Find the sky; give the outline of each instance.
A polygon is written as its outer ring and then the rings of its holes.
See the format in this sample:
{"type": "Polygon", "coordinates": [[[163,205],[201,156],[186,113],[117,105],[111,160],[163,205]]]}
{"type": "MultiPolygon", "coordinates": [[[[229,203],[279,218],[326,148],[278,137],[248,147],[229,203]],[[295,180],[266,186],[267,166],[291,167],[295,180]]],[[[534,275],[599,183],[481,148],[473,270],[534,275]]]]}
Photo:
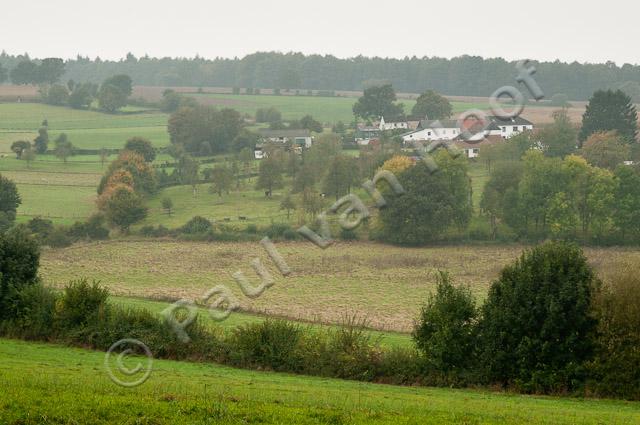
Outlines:
{"type": "Polygon", "coordinates": [[[295,1],[289,0],[251,1],[184,0],[168,2],[159,0],[112,0],[99,2],[87,0],[57,0],[44,2],[28,1],[10,2],[0,9],[0,48],[11,54],[28,52],[33,58],[54,57],[71,58],[77,55],[117,60],[130,52],[137,56],[174,57],[240,57],[258,51],[302,52],[306,54],[330,54],[342,58],[360,55],[401,58],[407,56],[436,56],[449,58],[466,54],[487,57],[503,57],[509,60],[527,59],[590,62],[640,63],[640,53],[635,46],[640,38],[640,3],[627,0],[596,2],[592,0],[537,0],[532,2],[459,0],[450,1],[406,0],[383,2],[352,0],[295,1]]]}

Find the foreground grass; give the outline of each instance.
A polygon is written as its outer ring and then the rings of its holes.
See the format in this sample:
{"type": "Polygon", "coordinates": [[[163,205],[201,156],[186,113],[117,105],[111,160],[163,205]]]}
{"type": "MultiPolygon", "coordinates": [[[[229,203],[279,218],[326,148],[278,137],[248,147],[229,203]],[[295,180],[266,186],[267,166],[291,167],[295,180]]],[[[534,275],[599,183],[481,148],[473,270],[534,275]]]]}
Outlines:
{"type": "MultiPolygon", "coordinates": [[[[235,293],[244,311],[284,316],[288,318],[339,324],[347,314],[368,318],[371,326],[377,329],[409,332],[421,306],[435,287],[435,271],[448,270],[457,282],[469,285],[479,300],[484,299],[491,281],[498,277],[500,270],[519,256],[525,247],[518,245],[470,245],[405,248],[366,242],[349,243],[339,242],[324,250],[306,241],[276,243],[277,248],[292,270],[288,277],[282,277],[258,243],[199,243],[149,239],[137,241],[116,241],[80,244],[67,248],[54,250],[48,249],[43,252],[40,271],[45,284],[62,288],[70,280],[85,276],[102,281],[115,295],[162,299],[199,298],[208,290],[218,285],[225,285],[235,293]],[[255,285],[258,281],[249,263],[256,257],[260,257],[275,277],[275,285],[254,301],[244,297],[230,274],[241,269],[255,285]]],[[[640,262],[640,248],[586,248],[585,253],[597,272],[605,276],[627,262],[640,262]]]]}
{"type": "MultiPolygon", "coordinates": [[[[399,387],[262,372],[244,371],[216,365],[155,360],[149,380],[141,386],[130,389],[117,386],[110,381],[103,367],[104,353],[4,339],[0,343],[0,379],[3,395],[0,399],[0,424],[82,423],[107,424],[117,423],[146,424],[193,423],[230,424],[234,423],[299,424],[607,424],[630,424],[640,422],[640,404],[614,401],[523,396],[464,390],[399,387]]],[[[139,360],[130,358],[124,362],[132,368],[139,360]]]]}

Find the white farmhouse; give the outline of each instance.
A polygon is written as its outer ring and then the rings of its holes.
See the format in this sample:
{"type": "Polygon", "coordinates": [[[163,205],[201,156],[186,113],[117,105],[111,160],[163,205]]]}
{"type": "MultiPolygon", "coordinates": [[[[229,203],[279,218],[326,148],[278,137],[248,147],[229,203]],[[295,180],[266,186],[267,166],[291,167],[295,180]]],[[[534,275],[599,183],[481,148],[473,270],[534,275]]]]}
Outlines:
{"type": "Polygon", "coordinates": [[[494,116],[489,116],[490,124],[488,127],[488,135],[493,136],[499,136],[504,139],[508,139],[527,130],[532,131],[534,128],[533,123],[519,116],[511,119],[504,119],[494,116]]]}
{"type": "Polygon", "coordinates": [[[405,130],[409,128],[409,124],[407,121],[393,122],[385,122],[385,121],[384,117],[381,117],[380,120],[378,127],[380,131],[387,131],[399,129],[405,129],[405,130]]]}
{"type": "Polygon", "coordinates": [[[460,135],[460,129],[456,120],[421,120],[416,130],[402,135],[403,140],[405,143],[409,143],[413,141],[429,141],[452,140],[456,138],[460,135]]]}

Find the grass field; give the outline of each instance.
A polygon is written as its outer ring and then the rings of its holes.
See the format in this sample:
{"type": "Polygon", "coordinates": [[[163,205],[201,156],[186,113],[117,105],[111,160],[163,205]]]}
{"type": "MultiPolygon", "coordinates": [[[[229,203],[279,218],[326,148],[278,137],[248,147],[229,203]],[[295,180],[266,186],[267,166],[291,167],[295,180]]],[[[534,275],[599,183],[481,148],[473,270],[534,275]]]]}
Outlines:
{"type": "MultiPolygon", "coordinates": [[[[274,107],[282,113],[284,119],[298,119],[305,115],[310,114],[316,119],[324,123],[334,123],[338,121],[349,123],[354,120],[352,108],[357,99],[352,97],[287,96],[263,95],[239,95],[204,93],[188,93],[201,103],[222,107],[232,108],[244,113],[255,115],[256,110],[261,108],[274,107]]],[[[488,103],[478,103],[453,101],[452,104],[455,114],[470,109],[488,109],[488,103]]],[[[400,101],[405,104],[405,112],[409,114],[415,103],[415,100],[404,99],[400,101]]]]}
{"type": "MultiPolygon", "coordinates": [[[[524,396],[482,391],[400,387],[262,372],[244,371],[216,365],[155,360],[149,380],[137,388],[122,388],[111,382],[103,366],[104,354],[80,349],[11,340],[0,340],[0,378],[3,395],[0,401],[0,423],[14,424],[69,423],[111,424],[116,423],[161,424],[173,423],[196,424],[240,424],[253,423],[276,424],[288,423],[307,424],[546,424],[620,425],[640,422],[640,404],[617,401],[524,396]]],[[[133,367],[139,360],[128,358],[127,367],[133,367]]]]}
{"type": "MultiPolygon", "coordinates": [[[[278,315],[309,321],[338,323],[347,315],[355,314],[368,320],[371,326],[379,330],[410,331],[421,306],[435,286],[435,270],[449,270],[457,282],[468,284],[479,299],[484,298],[491,281],[497,277],[501,268],[519,256],[523,247],[514,245],[455,246],[414,248],[403,248],[367,242],[349,243],[339,242],[324,251],[308,242],[276,243],[277,248],[292,270],[292,274],[285,278],[278,273],[258,243],[198,243],[156,240],[116,241],[75,245],[68,248],[44,251],[41,263],[41,276],[47,285],[63,287],[69,280],[84,276],[100,280],[117,295],[160,299],[199,298],[209,289],[221,284],[227,285],[237,296],[243,310],[278,315]],[[255,301],[244,297],[230,275],[242,269],[252,281],[258,283],[250,265],[251,260],[259,256],[271,270],[276,283],[255,301]]],[[[617,248],[587,248],[586,253],[594,267],[601,273],[614,271],[623,263],[640,261],[640,250],[617,248]]]]}
{"type": "Polygon", "coordinates": [[[8,103],[0,105],[0,152],[10,152],[10,146],[12,142],[22,139],[33,140],[43,120],[48,120],[49,126],[49,134],[52,141],[62,132],[67,133],[69,139],[76,147],[90,149],[111,148],[121,148],[129,137],[138,136],[149,138],[157,148],[169,144],[168,135],[166,131],[167,115],[157,112],[148,112],[112,115],[94,111],[76,110],[65,107],[59,107],[36,103],[8,103]]]}

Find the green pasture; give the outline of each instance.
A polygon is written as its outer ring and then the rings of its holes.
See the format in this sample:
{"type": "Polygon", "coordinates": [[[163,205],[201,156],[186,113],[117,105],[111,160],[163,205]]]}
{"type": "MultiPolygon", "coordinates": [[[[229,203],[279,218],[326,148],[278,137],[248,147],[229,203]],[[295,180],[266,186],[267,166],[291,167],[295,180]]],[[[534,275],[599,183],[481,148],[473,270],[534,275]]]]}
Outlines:
{"type": "MultiPolygon", "coordinates": [[[[298,119],[308,114],[324,123],[335,123],[339,121],[346,123],[354,121],[352,108],[357,99],[352,97],[339,97],[297,96],[287,95],[283,96],[269,95],[242,95],[199,93],[189,93],[188,95],[193,97],[202,103],[235,109],[243,113],[254,115],[258,109],[263,108],[274,107],[282,113],[284,119],[298,119]]],[[[451,102],[455,113],[462,112],[469,109],[487,109],[489,104],[465,102],[451,102]]],[[[405,105],[405,112],[409,114],[415,104],[414,100],[403,99],[399,101],[405,105]]]]}
{"type": "MultiPolygon", "coordinates": [[[[525,396],[484,391],[392,386],[267,372],[247,371],[212,364],[154,360],[149,379],[140,386],[129,388],[118,386],[110,380],[104,365],[104,353],[55,345],[3,339],[0,344],[2,395],[0,399],[0,423],[12,424],[75,423],[112,424],[116,423],[159,424],[290,424],[519,424],[534,425],[543,424],[620,425],[640,422],[640,404],[618,401],[525,396]]],[[[139,363],[146,369],[145,359],[128,357],[123,361],[126,367],[132,369],[139,363]]]]}

